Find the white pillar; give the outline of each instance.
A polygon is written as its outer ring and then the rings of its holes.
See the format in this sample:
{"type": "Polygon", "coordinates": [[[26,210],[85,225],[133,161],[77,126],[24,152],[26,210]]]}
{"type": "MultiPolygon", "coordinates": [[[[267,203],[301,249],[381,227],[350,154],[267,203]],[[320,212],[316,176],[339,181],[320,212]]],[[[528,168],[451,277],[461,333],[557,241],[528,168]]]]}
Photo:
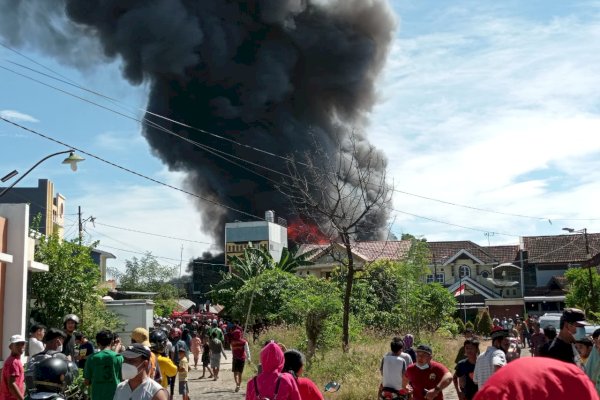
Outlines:
{"type": "Polygon", "coordinates": [[[26,309],[27,293],[28,259],[32,250],[28,239],[29,227],[29,204],[0,204],[0,215],[7,219],[7,253],[13,256],[13,263],[6,263],[6,269],[4,293],[4,310],[2,310],[3,328],[3,336],[5,343],[1,343],[1,354],[3,361],[11,354],[8,348],[8,339],[15,334],[26,335],[26,309]]]}

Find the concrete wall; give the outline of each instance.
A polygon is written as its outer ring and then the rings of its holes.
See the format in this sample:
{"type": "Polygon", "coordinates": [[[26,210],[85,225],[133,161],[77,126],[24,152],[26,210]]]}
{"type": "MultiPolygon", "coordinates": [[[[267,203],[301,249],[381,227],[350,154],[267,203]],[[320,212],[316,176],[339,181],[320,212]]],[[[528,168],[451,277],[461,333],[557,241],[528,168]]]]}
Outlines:
{"type": "Polygon", "coordinates": [[[154,302],[150,300],[141,299],[135,300],[118,300],[108,301],[105,303],[109,311],[113,312],[119,316],[124,325],[121,329],[117,331],[121,337],[121,341],[125,345],[131,344],[131,333],[135,328],[142,327],[147,329],[153,325],[154,309],[154,302]]]}

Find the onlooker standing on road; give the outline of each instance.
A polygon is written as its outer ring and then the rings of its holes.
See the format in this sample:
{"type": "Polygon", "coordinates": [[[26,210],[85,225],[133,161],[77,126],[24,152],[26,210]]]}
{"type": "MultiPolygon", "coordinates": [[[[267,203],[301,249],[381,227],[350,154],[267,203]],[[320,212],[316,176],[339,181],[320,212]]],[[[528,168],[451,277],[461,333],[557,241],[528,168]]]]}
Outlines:
{"type": "Polygon", "coordinates": [[[248,343],[245,339],[242,338],[242,334],[241,330],[236,330],[231,333],[232,341],[231,339],[232,362],[232,371],[234,376],[234,380],[236,385],[235,392],[238,392],[240,388],[242,376],[246,360],[250,361],[251,358],[248,343]]]}
{"type": "Polygon", "coordinates": [[[72,361],[76,361],[76,356],[75,331],[79,323],[79,317],[74,314],[69,314],[64,317],[63,323],[63,327],[66,335],[66,339],[64,341],[62,349],[62,353],[66,356],[72,361]]]}
{"type": "Polygon", "coordinates": [[[539,356],[539,351],[541,346],[546,343],[546,338],[542,330],[541,331],[539,322],[533,320],[532,324],[531,331],[530,343],[531,355],[535,357],[539,356]]]}
{"type": "Polygon", "coordinates": [[[217,337],[218,335],[216,331],[211,332],[211,337],[209,341],[210,355],[210,364],[212,369],[213,379],[214,381],[218,380],[219,376],[221,354],[226,360],[227,358],[224,352],[223,343],[217,337]]]}
{"type": "Polygon", "coordinates": [[[92,355],[87,359],[84,370],[84,376],[85,384],[90,386],[90,394],[92,400],[97,400],[112,399],[117,386],[121,380],[121,370],[123,362],[122,356],[114,352],[111,348],[114,341],[114,336],[112,332],[108,330],[104,330],[97,333],[96,338],[96,342],[100,351],[92,355]]]}
{"type": "Polygon", "coordinates": [[[46,328],[44,325],[38,324],[34,324],[30,329],[30,338],[28,343],[27,352],[30,358],[43,351],[44,347],[43,338],[45,334],[46,328]]]}
{"type": "MultiPolygon", "coordinates": [[[[457,363],[464,359],[466,357],[465,353],[465,349],[464,345],[460,347],[455,358],[455,363],[457,363]]],[[[464,336],[465,340],[473,339],[474,335],[473,330],[469,328],[464,330],[464,336]]]]}
{"type": "Polygon", "coordinates": [[[416,349],[417,359],[416,363],[410,365],[407,369],[406,375],[413,389],[413,400],[443,400],[443,390],[452,383],[452,375],[446,367],[440,363],[432,360],[432,350],[430,346],[421,344],[416,349]]]}
{"type": "Polygon", "coordinates": [[[192,339],[191,337],[191,351],[194,357],[194,369],[197,369],[197,366],[201,352],[202,341],[201,340],[198,335],[196,331],[191,332],[192,339]]]}
{"type": "Polygon", "coordinates": [[[79,348],[78,354],[76,356],[78,368],[83,369],[85,368],[86,359],[95,353],[94,347],[92,344],[82,332],[77,332],[79,333],[75,333],[75,341],[79,348]]]}
{"type": "Polygon", "coordinates": [[[147,374],[150,362],[150,350],[145,346],[137,343],[127,347],[122,354],[124,359],[121,372],[124,381],[119,384],[116,389],[113,400],[169,400],[169,392],[147,374]]]}
{"type": "Polygon", "coordinates": [[[499,329],[491,333],[492,342],[492,346],[489,346],[485,353],[481,354],[477,359],[474,371],[473,381],[480,389],[492,375],[507,364],[506,355],[510,343],[508,337],[508,331],[504,329],[499,329]]]}
{"type": "Polygon", "coordinates": [[[583,337],[575,342],[575,346],[579,354],[579,362],[578,364],[583,370],[584,368],[593,348],[593,343],[591,339],[587,337],[583,337]]]}
{"type": "Polygon", "coordinates": [[[548,357],[548,351],[549,347],[558,334],[555,327],[551,325],[547,325],[543,330],[545,341],[542,345],[538,347],[537,351],[537,355],[539,356],[548,357]]]}
{"type": "Polygon", "coordinates": [[[457,363],[453,379],[454,386],[460,400],[472,400],[479,387],[473,382],[473,376],[478,355],[479,355],[479,341],[472,339],[466,339],[464,342],[464,352],[466,357],[457,363]]]}
{"type": "Polygon", "coordinates": [[[569,363],[575,364],[575,358],[576,350],[573,345],[575,341],[574,336],[579,326],[584,326],[589,324],[585,321],[585,313],[581,310],[574,308],[568,308],[564,310],[560,320],[559,331],[558,335],[551,343],[548,348],[547,358],[548,357],[554,358],[569,363]]]}
{"type": "Polygon", "coordinates": [[[597,393],[600,397],[600,328],[594,331],[592,335],[594,346],[585,366],[585,373],[595,385],[597,393]]]}
{"type": "Polygon", "coordinates": [[[189,368],[189,364],[188,360],[186,356],[186,350],[180,347],[179,352],[179,364],[178,368],[179,382],[179,394],[182,395],[182,400],[189,400],[188,375],[189,368]]]}
{"type": "Polygon", "coordinates": [[[404,352],[410,355],[411,358],[413,363],[417,362],[416,361],[416,353],[412,346],[413,346],[413,341],[414,339],[412,334],[406,334],[403,340],[404,346],[404,352]]]}
{"type": "Polygon", "coordinates": [[[285,361],[284,353],[278,344],[273,341],[267,344],[261,351],[260,356],[262,371],[256,376],[248,381],[245,396],[246,400],[257,400],[265,398],[275,400],[301,400],[300,394],[295,380],[290,374],[282,373],[285,361]]]}
{"type": "Polygon", "coordinates": [[[410,364],[412,364],[412,360],[408,354],[402,353],[403,347],[403,341],[399,338],[393,338],[390,344],[390,349],[391,351],[384,355],[380,364],[380,372],[382,375],[382,382],[379,388],[378,398],[381,398],[382,392],[388,392],[396,394],[403,390],[406,390],[408,382],[406,375],[408,364],[406,357],[410,360],[410,364]],[[402,354],[406,356],[404,358],[402,354]]]}
{"type": "Polygon", "coordinates": [[[208,343],[209,338],[205,340],[207,341],[203,344],[202,357],[201,356],[202,360],[203,373],[200,379],[204,378],[206,373],[206,370],[208,370],[210,375],[208,378],[213,378],[212,369],[211,371],[210,364],[210,347],[208,343]]]}
{"type": "Polygon", "coordinates": [[[2,370],[2,376],[0,384],[0,399],[5,400],[24,400],[25,390],[24,379],[25,377],[23,365],[21,359],[25,349],[26,339],[21,335],[13,335],[9,341],[9,348],[11,352],[10,356],[4,362],[2,370]]]}

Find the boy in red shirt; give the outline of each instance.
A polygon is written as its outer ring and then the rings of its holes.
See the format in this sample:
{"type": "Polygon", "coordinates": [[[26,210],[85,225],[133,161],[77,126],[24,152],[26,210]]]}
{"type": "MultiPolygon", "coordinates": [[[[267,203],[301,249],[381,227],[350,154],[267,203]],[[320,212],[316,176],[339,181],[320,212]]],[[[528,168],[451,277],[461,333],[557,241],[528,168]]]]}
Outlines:
{"type": "Polygon", "coordinates": [[[237,329],[231,333],[232,339],[230,344],[232,353],[232,369],[234,376],[234,380],[236,384],[235,392],[238,392],[240,388],[241,383],[241,379],[245,364],[246,360],[250,361],[250,354],[248,344],[246,340],[242,338],[242,332],[237,329]]]}
{"type": "Polygon", "coordinates": [[[412,364],[407,368],[406,375],[413,389],[413,400],[443,400],[443,391],[452,381],[452,375],[448,369],[443,365],[432,360],[432,350],[430,346],[426,345],[419,345],[416,349],[416,363],[412,364]]]}
{"type": "Polygon", "coordinates": [[[2,377],[0,387],[0,399],[7,400],[23,400],[25,392],[24,383],[24,369],[21,361],[21,357],[24,352],[26,340],[22,335],[13,335],[10,339],[9,349],[11,350],[11,354],[4,363],[2,371],[2,377]]]}

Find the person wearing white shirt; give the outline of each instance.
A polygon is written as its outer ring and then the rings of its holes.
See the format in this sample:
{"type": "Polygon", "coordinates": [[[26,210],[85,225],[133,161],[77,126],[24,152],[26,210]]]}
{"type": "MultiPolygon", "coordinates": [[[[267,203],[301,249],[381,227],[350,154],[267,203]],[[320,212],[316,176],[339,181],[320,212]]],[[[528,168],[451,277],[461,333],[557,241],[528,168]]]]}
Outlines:
{"type": "Polygon", "coordinates": [[[44,351],[45,346],[42,340],[45,334],[46,328],[44,325],[38,324],[34,324],[30,329],[30,337],[28,343],[28,356],[32,357],[41,352],[44,351]]]}

